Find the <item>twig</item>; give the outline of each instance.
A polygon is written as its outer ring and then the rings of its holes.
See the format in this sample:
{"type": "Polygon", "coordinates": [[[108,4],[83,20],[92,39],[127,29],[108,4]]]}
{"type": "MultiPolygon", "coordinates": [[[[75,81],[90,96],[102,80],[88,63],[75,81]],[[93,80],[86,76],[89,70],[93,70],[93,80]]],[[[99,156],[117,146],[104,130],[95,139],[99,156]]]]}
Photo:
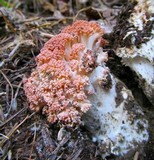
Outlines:
{"type": "Polygon", "coordinates": [[[79,10],[75,16],[74,15],[73,22],[77,19],[77,18],[79,15],[81,13],[91,8],[91,6],[89,7],[84,8],[80,10],[79,10]]]}
{"type": "Polygon", "coordinates": [[[8,139],[10,139],[10,138],[15,131],[28,119],[32,117],[35,113],[36,112],[32,113],[31,115],[27,115],[19,124],[15,124],[15,125],[9,132],[6,136],[7,137],[9,138],[6,138],[5,138],[0,141],[0,149],[8,139]]]}
{"type": "Polygon", "coordinates": [[[30,151],[30,155],[28,159],[31,160],[32,155],[35,143],[36,135],[36,128],[34,134],[34,135],[32,143],[32,146],[30,151]]]}
{"type": "Polygon", "coordinates": [[[19,114],[23,112],[28,108],[26,107],[23,108],[12,116],[11,117],[1,124],[0,123],[0,128],[7,124],[7,123],[13,119],[19,114]]]}
{"type": "Polygon", "coordinates": [[[137,151],[134,156],[133,160],[138,160],[139,156],[139,152],[137,151]]]}
{"type": "Polygon", "coordinates": [[[20,43],[18,43],[10,53],[7,59],[6,59],[1,62],[0,63],[0,67],[3,67],[5,63],[6,62],[10,61],[15,55],[16,52],[20,45],[20,43]]]}
{"type": "Polygon", "coordinates": [[[55,36],[53,35],[48,33],[40,32],[40,35],[43,37],[51,38],[55,36]]]}
{"type": "MultiPolygon", "coordinates": [[[[11,101],[12,101],[14,96],[14,92],[13,87],[11,83],[5,74],[0,70],[0,72],[6,80],[8,83],[11,89],[11,101]]],[[[11,108],[11,105],[10,106],[11,108]]],[[[9,108],[9,110],[10,110],[10,109],[9,108]]]]}
{"type": "Polygon", "coordinates": [[[20,88],[22,84],[22,80],[17,87],[17,89],[11,102],[11,107],[13,110],[17,110],[17,104],[16,99],[20,88]],[[14,104],[15,102],[15,106],[14,104]]]}
{"type": "Polygon", "coordinates": [[[41,19],[40,17],[32,17],[34,18],[30,18],[23,20],[22,20],[16,23],[19,24],[27,22],[29,22],[33,21],[31,22],[41,19]]]}
{"type": "Polygon", "coordinates": [[[0,11],[4,20],[11,32],[15,33],[16,32],[16,28],[14,27],[12,22],[11,21],[8,17],[8,14],[4,8],[1,8],[0,11]]]}
{"type": "Polygon", "coordinates": [[[55,149],[52,153],[53,156],[55,154],[56,155],[61,147],[68,142],[69,138],[70,138],[70,134],[69,134],[65,136],[55,149]]]}
{"type": "Polygon", "coordinates": [[[12,38],[13,40],[13,36],[9,36],[11,37],[4,38],[0,41],[0,45],[2,45],[7,42],[11,40],[12,38]]]}

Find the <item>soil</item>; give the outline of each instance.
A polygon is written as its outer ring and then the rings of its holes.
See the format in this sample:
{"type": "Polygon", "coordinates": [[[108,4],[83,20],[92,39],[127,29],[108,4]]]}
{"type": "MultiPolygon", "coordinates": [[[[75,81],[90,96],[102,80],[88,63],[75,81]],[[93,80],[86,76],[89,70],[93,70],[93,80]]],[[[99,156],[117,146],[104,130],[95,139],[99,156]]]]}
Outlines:
{"type": "MultiPolygon", "coordinates": [[[[47,159],[52,160],[102,160],[100,145],[91,141],[91,136],[84,126],[85,125],[71,128],[64,126],[61,124],[49,124],[43,115],[30,111],[26,97],[23,90],[23,78],[29,75],[36,66],[35,59],[45,42],[56,34],[60,32],[61,29],[70,24],[77,19],[92,20],[100,20],[109,21],[114,25],[121,22],[121,30],[125,29],[122,26],[122,25],[129,16],[130,12],[123,14],[120,21],[114,17],[119,17],[121,11],[129,9],[129,12],[135,4],[130,4],[126,1],[114,1],[110,6],[110,3],[106,1],[105,2],[109,8],[105,10],[101,8],[98,0],[84,2],[84,1],[59,0],[55,1],[41,0],[37,1],[33,0],[31,1],[17,0],[15,1],[9,1],[9,3],[4,4],[0,2],[0,55],[0,159],[7,160],[27,160],[43,160],[47,159]]],[[[104,37],[109,41],[109,45],[104,49],[108,51],[109,56],[109,60],[107,64],[113,74],[115,74],[132,92],[136,100],[142,108],[149,123],[149,133],[150,137],[148,142],[145,146],[143,154],[137,152],[131,159],[136,160],[153,160],[154,154],[154,134],[153,130],[154,122],[154,106],[149,101],[139,85],[137,77],[129,68],[122,65],[121,63],[121,59],[114,54],[114,48],[116,48],[116,40],[119,30],[117,29],[115,34],[105,35],[104,37]]],[[[119,160],[124,158],[111,155],[105,159],[112,160],[119,160]]]]}

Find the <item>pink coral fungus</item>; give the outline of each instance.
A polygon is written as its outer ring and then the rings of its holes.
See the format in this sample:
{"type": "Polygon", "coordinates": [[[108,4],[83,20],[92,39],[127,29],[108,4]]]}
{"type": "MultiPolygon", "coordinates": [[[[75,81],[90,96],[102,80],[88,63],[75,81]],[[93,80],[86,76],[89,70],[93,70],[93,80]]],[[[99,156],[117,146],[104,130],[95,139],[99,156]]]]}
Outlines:
{"type": "MultiPolygon", "coordinates": [[[[61,33],[57,35],[52,38],[45,44],[40,53],[36,58],[37,67],[32,73],[30,77],[24,79],[24,90],[30,105],[30,109],[36,111],[40,111],[47,116],[48,121],[52,123],[59,121],[65,124],[76,124],[81,122],[81,118],[82,114],[88,111],[92,104],[88,98],[88,95],[93,94],[93,90],[89,87],[90,83],[89,75],[100,63],[97,59],[99,56],[97,52],[104,41],[102,39],[103,31],[101,27],[95,22],[89,22],[82,20],[78,20],[74,24],[63,29],[61,33]]],[[[107,59],[105,54],[105,57],[102,57],[102,61],[107,59]]]]}

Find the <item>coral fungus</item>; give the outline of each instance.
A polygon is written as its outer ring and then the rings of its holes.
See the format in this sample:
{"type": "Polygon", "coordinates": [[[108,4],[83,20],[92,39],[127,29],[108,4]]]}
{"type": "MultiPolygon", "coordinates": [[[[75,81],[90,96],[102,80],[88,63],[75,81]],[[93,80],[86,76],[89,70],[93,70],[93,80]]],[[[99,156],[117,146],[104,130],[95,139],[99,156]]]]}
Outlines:
{"type": "MultiPolygon", "coordinates": [[[[90,82],[89,75],[96,67],[100,65],[107,60],[107,54],[101,51],[100,46],[104,45],[105,41],[102,39],[103,31],[101,27],[95,22],[89,22],[82,20],[77,20],[74,24],[63,29],[61,33],[57,35],[52,38],[45,44],[40,53],[36,58],[37,67],[32,73],[30,77],[24,79],[24,89],[30,105],[30,108],[35,111],[42,111],[42,113],[46,115],[49,122],[53,123],[57,121],[61,122],[65,124],[75,124],[81,122],[81,115],[89,110],[92,104],[87,97],[91,94],[94,94],[93,88],[90,82]]],[[[105,75],[108,71],[108,68],[105,66],[101,73],[105,75]]],[[[102,76],[104,82],[107,76],[102,76]]]]}
{"type": "Polygon", "coordinates": [[[103,51],[101,47],[107,42],[102,39],[103,31],[99,25],[95,22],[79,21],[75,22],[74,24],[63,29],[62,32],[51,39],[46,43],[40,53],[36,58],[37,66],[29,78],[25,78],[24,83],[24,89],[32,110],[36,111],[40,111],[47,116],[48,121],[52,123],[56,122],[60,122],[66,125],[70,125],[79,124],[83,122],[93,137],[93,141],[97,141],[103,150],[102,155],[103,158],[111,154],[119,156],[123,156],[129,153],[134,154],[134,152],[148,140],[148,134],[147,130],[148,126],[147,120],[143,118],[144,115],[141,109],[135,101],[131,93],[122,82],[118,80],[115,76],[111,74],[109,70],[106,66],[106,62],[108,59],[107,53],[103,51]]]}

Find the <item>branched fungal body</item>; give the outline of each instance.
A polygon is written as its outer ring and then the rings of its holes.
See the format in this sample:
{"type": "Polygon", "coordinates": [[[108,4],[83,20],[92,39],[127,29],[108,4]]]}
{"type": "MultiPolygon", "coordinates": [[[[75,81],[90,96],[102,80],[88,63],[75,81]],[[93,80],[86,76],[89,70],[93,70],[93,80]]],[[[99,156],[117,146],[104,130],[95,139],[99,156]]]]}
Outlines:
{"type": "MultiPolygon", "coordinates": [[[[63,123],[68,124],[80,123],[80,119],[82,114],[88,111],[91,106],[91,102],[88,100],[87,96],[94,93],[94,89],[90,82],[89,76],[93,70],[103,63],[107,60],[107,54],[102,52],[98,54],[98,50],[102,50],[99,48],[106,42],[102,40],[103,31],[96,22],[88,22],[80,20],[75,22],[72,26],[69,26],[63,29],[61,33],[55,36],[46,43],[40,53],[36,58],[37,66],[35,70],[28,79],[24,79],[24,89],[29,101],[31,109],[37,111],[42,110],[43,114],[47,115],[48,121],[52,123],[59,121],[63,123]]],[[[102,74],[102,78],[100,74],[100,83],[106,83],[106,77],[109,71],[107,67],[101,67],[100,72],[102,74]]]]}
{"type": "Polygon", "coordinates": [[[103,51],[101,47],[107,43],[103,38],[102,40],[103,30],[96,22],[89,22],[80,20],[69,26],[63,29],[60,34],[56,35],[46,43],[40,53],[36,58],[37,67],[32,73],[30,77],[24,79],[24,90],[30,105],[30,108],[35,111],[40,111],[47,116],[48,121],[52,123],[56,122],[60,122],[66,125],[74,125],[83,122],[91,133],[94,141],[98,141],[102,149],[102,156],[105,157],[111,154],[122,156],[128,153],[134,153],[139,146],[148,140],[148,134],[147,130],[148,126],[147,122],[143,117],[144,115],[140,107],[136,104],[130,91],[126,88],[124,84],[112,75],[108,67],[106,67],[106,62],[108,59],[107,53],[103,51]]]}

